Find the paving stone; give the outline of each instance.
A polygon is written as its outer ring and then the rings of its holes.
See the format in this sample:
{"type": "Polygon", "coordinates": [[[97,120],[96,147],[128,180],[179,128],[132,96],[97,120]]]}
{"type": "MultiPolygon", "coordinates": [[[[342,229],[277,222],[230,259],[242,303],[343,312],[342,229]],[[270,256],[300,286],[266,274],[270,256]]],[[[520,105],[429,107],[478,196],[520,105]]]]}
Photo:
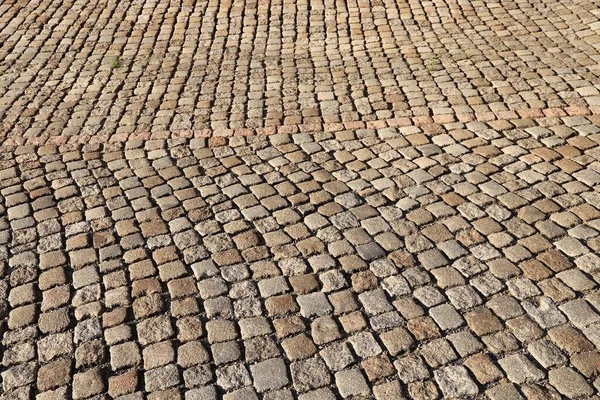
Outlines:
{"type": "Polygon", "coordinates": [[[71,355],[73,351],[73,344],[72,335],[70,332],[60,333],[61,334],[50,335],[42,339],[37,342],[37,349],[39,357],[42,362],[47,362],[57,357],[64,355],[71,355]]]}
{"type": "Polygon", "coordinates": [[[465,324],[462,318],[452,306],[448,304],[443,304],[438,306],[434,307],[429,310],[431,316],[438,325],[443,330],[448,330],[455,329],[465,324]]]}
{"type": "Polygon", "coordinates": [[[96,339],[94,340],[88,341],[81,344],[76,348],[75,353],[75,364],[76,368],[80,368],[83,366],[96,365],[104,362],[106,357],[106,351],[104,346],[101,340],[96,339]]]}
{"type": "Polygon", "coordinates": [[[132,342],[127,342],[129,343],[125,343],[111,347],[110,352],[111,367],[115,370],[126,367],[132,367],[138,365],[141,361],[141,357],[140,352],[136,343],[132,342]]]}
{"type": "Polygon", "coordinates": [[[138,383],[138,379],[136,371],[129,371],[117,376],[110,377],[108,383],[108,391],[109,395],[114,397],[123,396],[134,392],[138,383]]]}
{"type": "Polygon", "coordinates": [[[390,311],[392,310],[392,307],[386,299],[384,291],[380,289],[372,291],[363,293],[358,296],[359,300],[369,314],[379,314],[383,312],[390,311]]]}
{"type": "Polygon", "coordinates": [[[469,376],[467,371],[464,367],[456,366],[449,366],[435,371],[434,373],[436,381],[440,387],[443,394],[448,397],[464,397],[475,396],[478,394],[479,390],[477,386],[469,376]]]}
{"type": "Polygon", "coordinates": [[[282,359],[278,358],[258,363],[250,367],[253,378],[255,388],[260,392],[263,392],[269,390],[275,390],[287,385],[289,381],[287,377],[286,366],[282,359]]]}
{"type": "Polygon", "coordinates": [[[478,351],[483,347],[481,343],[474,335],[467,331],[463,331],[453,334],[449,335],[448,337],[459,354],[464,357],[464,356],[472,354],[478,351]]]}
{"type": "Polygon", "coordinates": [[[291,338],[287,339],[282,342],[282,346],[287,355],[289,359],[293,360],[310,357],[316,352],[316,348],[312,339],[304,334],[302,333],[291,338]]]}
{"type": "Polygon", "coordinates": [[[414,355],[410,355],[397,360],[394,365],[402,382],[409,383],[428,378],[430,374],[425,364],[421,358],[414,355]]]}
{"type": "MultiPolygon", "coordinates": [[[[177,350],[177,364],[185,368],[187,368],[197,364],[204,363],[208,362],[210,358],[208,353],[205,348],[200,342],[196,341],[191,341],[186,343],[179,346],[177,350]]],[[[167,351],[170,353],[172,350],[167,351]]]]}
{"type": "Polygon", "coordinates": [[[562,313],[557,308],[553,301],[546,297],[541,297],[535,300],[527,301],[521,303],[526,312],[543,328],[548,329],[565,323],[566,319],[562,313]]]}
{"type": "Polygon", "coordinates": [[[477,353],[466,360],[464,364],[472,373],[479,382],[484,385],[502,378],[503,374],[487,354],[481,353],[477,353]]]}
{"type": "Polygon", "coordinates": [[[369,381],[372,382],[378,381],[387,377],[394,375],[396,371],[388,356],[382,353],[381,355],[363,360],[361,363],[361,367],[365,372],[369,381]]]}
{"type": "Polygon", "coordinates": [[[356,334],[352,336],[349,340],[354,350],[357,355],[363,358],[375,356],[379,354],[382,350],[372,334],[367,332],[362,332],[356,334]]]}
{"type": "Polygon", "coordinates": [[[38,370],[37,379],[37,385],[40,391],[44,391],[68,384],[70,380],[71,366],[71,361],[67,359],[63,359],[44,365],[38,370]]]}
{"type": "Polygon", "coordinates": [[[570,354],[576,353],[588,350],[593,350],[594,346],[586,337],[572,327],[565,325],[556,327],[548,331],[549,338],[562,350],[570,354]]]}
{"type": "Polygon", "coordinates": [[[421,347],[420,352],[421,355],[425,360],[428,365],[434,368],[437,368],[453,361],[458,357],[448,342],[444,339],[437,339],[432,341],[421,347]]]}
{"type": "Polygon", "coordinates": [[[513,400],[521,399],[525,399],[517,390],[514,385],[510,384],[501,384],[487,390],[485,393],[491,400],[498,399],[515,399],[513,400]]]}
{"type": "Polygon", "coordinates": [[[90,397],[93,395],[101,393],[104,389],[104,382],[101,375],[101,371],[96,368],[84,372],[75,374],[73,380],[73,390],[72,394],[74,399],[78,399],[90,397]]]}
{"type": "Polygon", "coordinates": [[[494,316],[490,310],[486,308],[480,308],[466,314],[465,313],[465,318],[470,328],[478,335],[485,335],[500,331],[504,328],[498,318],[494,316]]]}
{"type": "Polygon", "coordinates": [[[340,338],[340,334],[339,329],[337,325],[334,320],[330,317],[322,317],[315,319],[311,326],[311,335],[314,341],[317,345],[321,345],[335,340],[340,338]]]}
{"type": "Polygon", "coordinates": [[[139,342],[144,345],[157,342],[168,338],[172,336],[174,332],[169,319],[166,315],[148,319],[141,322],[137,327],[139,342]]]}
{"type": "Polygon", "coordinates": [[[573,300],[562,305],[560,308],[561,311],[566,314],[568,319],[577,327],[581,329],[600,320],[600,316],[583,300],[573,300]]]}
{"type": "Polygon", "coordinates": [[[319,353],[329,368],[334,371],[338,371],[343,369],[354,362],[354,358],[347,345],[343,343],[336,343],[322,349],[319,353]]]}
{"type": "Polygon", "coordinates": [[[403,327],[399,327],[389,331],[381,333],[380,337],[384,345],[388,351],[393,357],[400,353],[409,350],[413,345],[415,343],[413,338],[403,327]]]}
{"type": "Polygon", "coordinates": [[[161,390],[174,386],[178,384],[180,380],[176,365],[171,364],[163,367],[153,369],[149,371],[145,372],[144,379],[146,383],[146,387],[148,391],[153,392],[161,390]]]}
{"type": "Polygon", "coordinates": [[[543,339],[532,343],[528,346],[528,350],[531,355],[545,368],[547,368],[564,364],[568,360],[560,351],[557,347],[553,345],[550,341],[543,339]]]}
{"type": "Polygon", "coordinates": [[[434,382],[430,380],[421,381],[408,384],[408,395],[413,398],[434,399],[440,397],[440,393],[437,387],[434,382]]]}
{"type": "Polygon", "coordinates": [[[342,397],[346,398],[360,396],[368,396],[371,392],[365,379],[358,369],[351,369],[336,373],[335,378],[336,385],[342,397]]]}
{"type": "Polygon", "coordinates": [[[321,389],[317,389],[304,394],[299,395],[298,398],[300,400],[316,400],[318,399],[331,400],[335,399],[335,396],[331,390],[331,389],[327,388],[323,388],[321,389]]]}
{"type": "Polygon", "coordinates": [[[593,395],[594,389],[586,383],[584,378],[573,369],[565,367],[554,369],[549,371],[549,383],[557,389],[561,394],[570,398],[576,398],[593,395]]]}
{"type": "Polygon", "coordinates": [[[302,392],[328,385],[330,383],[331,379],[326,366],[320,358],[310,358],[310,359],[295,362],[290,365],[290,369],[294,386],[298,391],[302,392]]]}
{"type": "Polygon", "coordinates": [[[2,373],[3,385],[3,389],[7,391],[24,386],[31,383],[35,381],[37,368],[34,362],[27,363],[23,363],[8,369],[2,373]]]}
{"type": "Polygon", "coordinates": [[[246,367],[242,364],[239,363],[224,367],[216,371],[217,379],[217,384],[227,390],[235,389],[240,387],[247,386],[251,384],[251,380],[250,375],[246,367]]]}
{"type": "Polygon", "coordinates": [[[301,314],[305,317],[318,316],[326,314],[331,312],[331,306],[326,297],[324,293],[320,292],[315,293],[303,295],[297,297],[297,301],[300,307],[301,314]]]}
{"type": "Polygon", "coordinates": [[[503,358],[498,361],[500,365],[506,373],[509,380],[512,382],[519,384],[528,381],[535,381],[543,379],[545,376],[543,372],[536,367],[523,355],[518,354],[516,355],[511,355],[503,358]]]}

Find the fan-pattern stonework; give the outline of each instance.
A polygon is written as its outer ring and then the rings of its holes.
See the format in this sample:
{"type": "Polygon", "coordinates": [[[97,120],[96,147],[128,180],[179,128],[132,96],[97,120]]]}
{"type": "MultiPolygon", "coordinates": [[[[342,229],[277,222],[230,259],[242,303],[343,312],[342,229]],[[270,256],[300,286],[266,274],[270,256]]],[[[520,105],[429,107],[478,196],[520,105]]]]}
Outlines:
{"type": "Polygon", "coordinates": [[[370,1],[310,0],[133,0],[0,0],[0,399],[238,400],[433,399],[595,399],[600,387],[600,4],[598,0],[374,0],[370,1]]]}

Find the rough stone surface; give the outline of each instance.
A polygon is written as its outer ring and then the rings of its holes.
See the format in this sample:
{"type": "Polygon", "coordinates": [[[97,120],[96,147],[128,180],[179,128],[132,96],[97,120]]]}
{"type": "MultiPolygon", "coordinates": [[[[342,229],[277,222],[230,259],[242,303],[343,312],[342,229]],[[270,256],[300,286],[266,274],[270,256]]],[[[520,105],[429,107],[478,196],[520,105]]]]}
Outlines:
{"type": "Polygon", "coordinates": [[[393,399],[481,398],[514,399],[594,398],[600,387],[600,145],[600,16],[597,1],[572,0],[432,1],[205,1],[9,1],[0,2],[0,239],[1,397],[9,399],[264,399],[268,400],[357,398],[393,399]]]}
{"type": "Polygon", "coordinates": [[[458,366],[445,367],[434,372],[435,378],[444,396],[451,398],[460,398],[473,397],[478,394],[478,388],[476,384],[469,376],[466,368],[458,366]]]}

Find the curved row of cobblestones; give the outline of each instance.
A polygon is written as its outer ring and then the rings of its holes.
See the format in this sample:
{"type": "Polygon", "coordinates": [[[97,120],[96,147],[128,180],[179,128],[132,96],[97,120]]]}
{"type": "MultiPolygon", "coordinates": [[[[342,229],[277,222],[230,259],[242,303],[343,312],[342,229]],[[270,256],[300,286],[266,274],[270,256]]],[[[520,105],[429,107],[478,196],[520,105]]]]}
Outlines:
{"type": "Polygon", "coordinates": [[[476,123],[429,131],[413,127],[352,130],[324,133],[228,138],[136,141],[101,145],[23,146],[1,152],[0,305],[5,320],[2,344],[2,386],[5,398],[80,399],[96,396],[125,399],[254,399],[403,398],[465,397],[470,398],[576,398],[592,396],[599,389],[600,265],[599,129],[584,117],[573,117],[564,125],[544,129],[522,120],[522,125],[476,123]]]}
{"type": "Polygon", "coordinates": [[[552,0],[513,1],[385,0],[361,1],[243,1],[170,1],[130,0],[12,1],[0,3],[0,138],[28,138],[38,142],[54,137],[120,137],[166,131],[237,130],[389,119],[435,117],[440,124],[468,118],[482,120],[558,116],[591,108],[596,114],[600,101],[596,87],[599,83],[598,1],[552,0]]]}
{"type": "Polygon", "coordinates": [[[125,0],[0,0],[0,399],[243,400],[416,399],[594,399],[600,390],[600,81],[599,0],[347,0],[125,0]]]}

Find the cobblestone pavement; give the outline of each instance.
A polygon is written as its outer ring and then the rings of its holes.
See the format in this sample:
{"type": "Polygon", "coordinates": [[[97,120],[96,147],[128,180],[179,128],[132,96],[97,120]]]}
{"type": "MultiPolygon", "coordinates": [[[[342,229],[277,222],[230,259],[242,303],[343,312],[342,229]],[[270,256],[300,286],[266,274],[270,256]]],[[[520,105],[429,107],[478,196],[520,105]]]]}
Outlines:
{"type": "Polygon", "coordinates": [[[0,139],[13,143],[86,142],[91,136],[102,142],[176,132],[207,135],[253,132],[257,129],[271,132],[279,127],[396,119],[434,120],[440,123],[587,114],[600,110],[600,98],[596,85],[600,84],[600,0],[433,0],[374,0],[370,1],[298,0],[171,0],[95,0],[4,0],[0,5],[0,139]]]}
{"type": "Polygon", "coordinates": [[[243,400],[418,399],[597,399],[600,388],[600,45],[600,0],[391,1],[112,1],[0,1],[0,399],[243,400]]]}

